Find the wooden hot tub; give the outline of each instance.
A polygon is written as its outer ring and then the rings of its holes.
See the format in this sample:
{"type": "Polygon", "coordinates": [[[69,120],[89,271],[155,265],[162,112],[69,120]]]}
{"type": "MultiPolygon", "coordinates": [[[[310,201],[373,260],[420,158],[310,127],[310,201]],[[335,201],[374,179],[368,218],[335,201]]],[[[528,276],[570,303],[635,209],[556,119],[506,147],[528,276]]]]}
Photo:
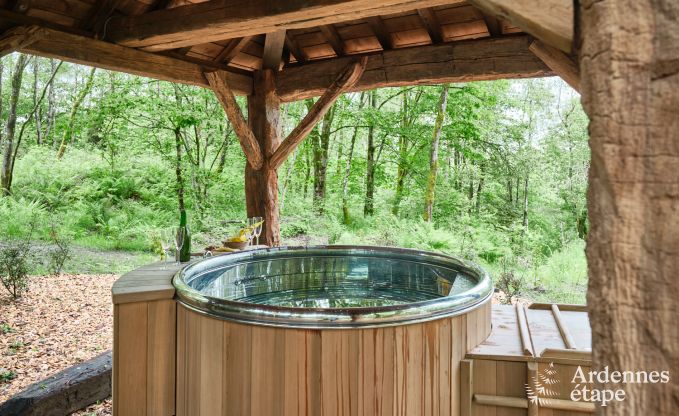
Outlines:
{"type": "MultiPolygon", "coordinates": [[[[222,256],[189,265],[174,276],[175,298],[116,303],[116,328],[114,362],[114,410],[116,414],[215,415],[454,415],[460,412],[460,363],[468,351],[486,339],[490,332],[492,287],[488,276],[477,266],[445,256],[411,250],[334,246],[297,249],[268,249],[222,256]],[[165,322],[161,315],[175,315],[175,323],[165,322]]],[[[158,270],[143,272],[160,275],[158,270]]]]}

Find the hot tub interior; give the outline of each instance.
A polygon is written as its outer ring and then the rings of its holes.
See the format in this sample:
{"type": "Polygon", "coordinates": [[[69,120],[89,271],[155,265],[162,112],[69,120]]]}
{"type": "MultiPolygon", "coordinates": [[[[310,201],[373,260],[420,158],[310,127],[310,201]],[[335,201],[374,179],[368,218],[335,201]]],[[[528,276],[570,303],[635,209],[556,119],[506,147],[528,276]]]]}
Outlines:
{"type": "Polygon", "coordinates": [[[334,308],[375,307],[406,304],[425,301],[467,291],[476,285],[478,279],[453,264],[432,261],[431,256],[415,256],[409,252],[389,252],[361,249],[351,250],[295,250],[287,253],[279,252],[261,252],[219,265],[189,276],[185,280],[188,286],[206,296],[254,304],[301,308],[334,308]]]}

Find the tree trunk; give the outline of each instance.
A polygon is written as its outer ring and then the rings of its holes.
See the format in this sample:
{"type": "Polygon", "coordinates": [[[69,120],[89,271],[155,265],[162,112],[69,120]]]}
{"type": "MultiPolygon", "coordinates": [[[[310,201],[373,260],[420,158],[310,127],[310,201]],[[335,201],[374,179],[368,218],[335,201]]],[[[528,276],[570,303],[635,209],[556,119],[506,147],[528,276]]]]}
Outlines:
{"type": "MultiPolygon", "coordinates": [[[[3,90],[2,85],[3,87],[4,69],[4,59],[0,59],[0,119],[4,113],[4,109],[3,90]]],[[[5,129],[0,129],[0,149],[2,149],[3,137],[4,132],[2,131],[5,129]]]]}
{"type": "Polygon", "coordinates": [[[358,133],[359,128],[354,126],[354,130],[351,139],[348,155],[347,154],[345,169],[342,186],[342,204],[343,222],[346,226],[351,222],[348,198],[348,187],[351,171],[351,166],[355,145],[356,140],[358,133]]]}
{"type": "Polygon", "coordinates": [[[34,57],[33,66],[33,73],[34,77],[33,88],[33,106],[36,107],[35,119],[36,135],[36,141],[38,145],[42,145],[42,106],[38,102],[38,95],[39,73],[40,68],[38,59],[34,57]]]}
{"type": "Polygon", "coordinates": [[[407,160],[408,150],[407,148],[408,140],[406,136],[405,130],[408,124],[408,92],[402,94],[402,113],[401,126],[404,131],[399,135],[398,150],[398,159],[396,183],[395,196],[392,208],[392,214],[396,216],[399,214],[400,206],[403,196],[404,187],[407,170],[407,160]]]}
{"type": "Polygon", "coordinates": [[[185,211],[184,190],[184,185],[182,167],[182,143],[183,139],[181,136],[181,131],[179,127],[175,127],[174,131],[175,139],[175,162],[176,184],[179,211],[185,211]]]}
{"type": "MultiPolygon", "coordinates": [[[[54,88],[54,83],[52,82],[49,87],[48,94],[48,103],[47,122],[47,126],[44,135],[44,140],[47,141],[51,137],[50,135],[54,126],[56,115],[55,95],[54,88]]],[[[52,73],[55,73],[57,67],[57,63],[54,59],[50,59],[50,65],[52,73]]],[[[52,148],[55,142],[52,136],[51,141],[52,148]]]]}
{"type": "Polygon", "coordinates": [[[316,134],[312,136],[312,141],[314,161],[314,207],[319,213],[323,213],[325,199],[327,174],[328,154],[330,139],[330,131],[335,112],[335,105],[326,114],[323,119],[319,135],[317,126],[316,130],[316,134]]]}
{"type": "MultiPolygon", "coordinates": [[[[371,216],[374,212],[374,181],[375,159],[375,151],[376,149],[374,141],[374,126],[371,124],[368,129],[367,159],[366,178],[366,191],[364,203],[364,216],[371,216]]],[[[376,91],[374,90],[370,92],[370,104],[373,109],[377,108],[376,95],[376,91]]]]}
{"type": "Polygon", "coordinates": [[[476,200],[475,211],[477,215],[480,213],[481,203],[481,194],[483,189],[484,181],[484,173],[483,171],[484,167],[482,163],[480,166],[480,171],[479,169],[480,175],[476,193],[476,200]]]}
{"type": "Polygon", "coordinates": [[[280,111],[280,100],[275,92],[274,73],[270,70],[256,71],[254,83],[254,94],[248,97],[248,121],[251,128],[260,145],[264,159],[264,164],[260,170],[255,170],[247,162],[245,170],[245,186],[247,213],[248,217],[261,216],[265,221],[261,236],[263,243],[270,246],[280,246],[279,208],[278,199],[278,175],[276,170],[269,167],[268,160],[280,143],[279,119],[280,111]]]}
{"type": "Polygon", "coordinates": [[[88,75],[85,85],[76,98],[76,99],[72,106],[69,116],[69,120],[57,154],[57,159],[62,159],[68,145],[72,140],[74,133],[76,115],[79,108],[86,97],[92,89],[96,68],[92,67],[88,75]]]}
{"type": "Polygon", "coordinates": [[[527,173],[524,182],[523,206],[523,219],[522,224],[524,228],[525,231],[527,231],[528,225],[528,195],[529,177],[527,173]]]}
{"type": "Polygon", "coordinates": [[[582,78],[582,101],[590,119],[589,131],[592,160],[589,175],[588,206],[590,225],[587,248],[589,283],[587,296],[592,333],[593,370],[670,371],[669,383],[604,383],[600,388],[625,390],[625,401],[612,403],[597,410],[603,415],[675,415],[679,406],[679,328],[677,324],[679,283],[679,229],[677,173],[679,169],[679,77],[677,73],[679,54],[676,42],[679,23],[679,3],[671,1],[643,2],[628,0],[583,0],[579,10],[579,31],[582,41],[579,53],[582,78]]]}
{"type": "Polygon", "coordinates": [[[3,195],[9,195],[11,188],[13,169],[14,142],[17,118],[17,113],[18,103],[20,96],[23,73],[28,59],[27,55],[20,54],[15,65],[11,78],[11,87],[8,116],[4,131],[4,140],[2,169],[0,173],[0,187],[3,195]]]}
{"type": "Polygon", "coordinates": [[[435,196],[435,188],[438,170],[438,150],[441,133],[446,111],[449,85],[445,83],[442,87],[438,108],[437,115],[433,131],[430,153],[430,168],[425,195],[425,206],[423,219],[428,222],[432,220],[434,200],[435,196]]]}

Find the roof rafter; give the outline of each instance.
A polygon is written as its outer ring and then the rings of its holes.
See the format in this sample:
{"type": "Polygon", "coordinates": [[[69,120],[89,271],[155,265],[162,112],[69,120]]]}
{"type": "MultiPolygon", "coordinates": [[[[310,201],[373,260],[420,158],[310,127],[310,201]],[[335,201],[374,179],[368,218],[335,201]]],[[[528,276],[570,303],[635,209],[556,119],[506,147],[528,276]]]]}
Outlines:
{"type": "Polygon", "coordinates": [[[136,16],[119,17],[112,19],[107,30],[107,38],[120,44],[152,51],[164,50],[246,36],[272,32],[282,29],[300,29],[332,24],[343,21],[362,19],[367,17],[408,11],[416,9],[448,4],[450,0],[348,0],[287,0],[283,2],[273,2],[269,0],[251,0],[247,2],[240,0],[217,0],[207,2],[185,5],[170,9],[159,10],[136,16]]]}
{"type": "MultiPolygon", "coordinates": [[[[507,78],[521,78],[551,76],[555,73],[528,49],[531,39],[523,34],[504,38],[488,38],[390,50],[368,56],[367,68],[361,78],[349,91],[361,91],[384,87],[436,84],[452,82],[468,82],[478,80],[489,80],[507,78]]],[[[278,74],[276,80],[278,94],[282,101],[288,102],[321,95],[325,89],[354,57],[345,57],[336,59],[314,62],[299,66],[290,67],[278,74]]]]}
{"type": "Polygon", "coordinates": [[[392,44],[391,37],[387,29],[382,20],[380,16],[373,16],[366,19],[371,27],[381,46],[383,50],[392,49],[392,44]]]}
{"type": "Polygon", "coordinates": [[[442,43],[442,32],[440,24],[438,19],[433,10],[429,8],[424,9],[418,9],[417,11],[420,19],[426,28],[431,40],[433,44],[442,43]]]}
{"type": "Polygon", "coordinates": [[[337,56],[340,57],[345,55],[344,43],[336,29],[331,25],[324,25],[319,27],[325,38],[331,46],[337,56]]]}

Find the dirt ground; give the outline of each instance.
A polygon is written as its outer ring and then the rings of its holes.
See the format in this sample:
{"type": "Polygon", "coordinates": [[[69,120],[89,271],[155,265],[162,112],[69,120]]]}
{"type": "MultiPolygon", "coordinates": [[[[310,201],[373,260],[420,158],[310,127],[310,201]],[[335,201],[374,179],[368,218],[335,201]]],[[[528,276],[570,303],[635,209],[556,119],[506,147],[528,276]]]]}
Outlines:
{"type": "MultiPolygon", "coordinates": [[[[35,276],[30,278],[29,291],[16,301],[12,301],[6,293],[0,293],[0,404],[29,385],[70,366],[94,357],[112,346],[112,306],[110,298],[110,288],[118,276],[109,274],[91,275],[77,275],[66,274],[59,276],[35,276]]],[[[80,415],[110,415],[110,402],[105,402],[75,414],[80,415]]]]}

